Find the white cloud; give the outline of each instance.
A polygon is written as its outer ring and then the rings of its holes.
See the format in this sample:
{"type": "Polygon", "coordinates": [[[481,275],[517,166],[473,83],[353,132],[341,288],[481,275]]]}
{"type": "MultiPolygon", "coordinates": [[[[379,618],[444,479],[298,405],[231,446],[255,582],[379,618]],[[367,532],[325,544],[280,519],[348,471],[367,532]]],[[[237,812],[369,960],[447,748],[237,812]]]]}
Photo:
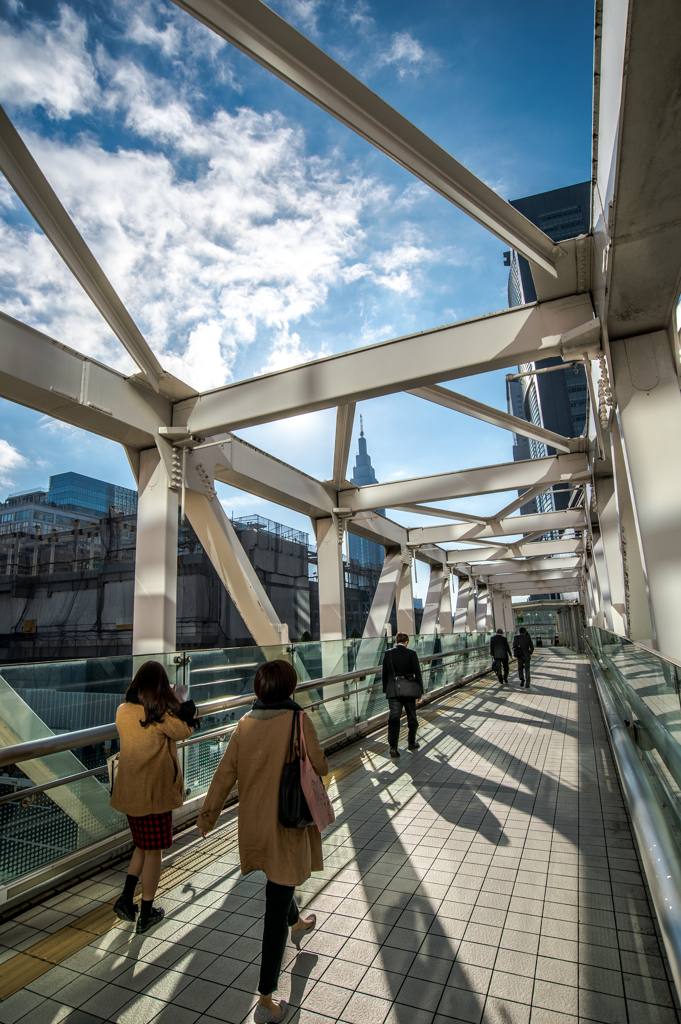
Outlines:
{"type": "Polygon", "coordinates": [[[269,354],[267,361],[261,368],[261,373],[268,373],[285,369],[322,356],[328,354],[325,350],[315,353],[310,349],[302,345],[299,333],[289,334],[288,325],[286,325],[275,338],[273,346],[269,354]]]}
{"type": "Polygon", "coordinates": [[[16,33],[4,22],[0,36],[0,102],[21,105],[42,105],[53,119],[64,119],[90,109],[99,92],[94,66],[85,46],[88,26],[67,5],[60,5],[58,23],[50,26],[38,21],[29,21],[24,29],[16,33]]]}
{"type": "MultiPolygon", "coordinates": [[[[200,122],[182,102],[163,107],[152,102],[141,70],[128,68],[117,77],[116,87],[126,103],[129,121],[139,135],[164,142],[169,152],[107,151],[90,138],[67,144],[26,134],[28,143],[69,212],[160,359],[176,376],[206,379],[215,387],[229,380],[238,348],[252,342],[263,329],[277,335],[272,361],[305,359],[302,348],[281,340],[288,325],[324,303],[329,288],[339,280],[342,266],[363,238],[359,213],[376,195],[371,183],[358,176],[342,179],[327,162],[305,156],[303,135],[278,116],[241,110],[235,116],[219,110],[210,122],[200,122]],[[176,176],[173,154],[200,160],[195,180],[176,176]]],[[[123,368],[129,365],[127,357],[42,236],[22,225],[4,225],[0,271],[7,311],[80,350],[123,368]]]]}
{"type": "MultiPolygon", "coordinates": [[[[355,171],[339,172],[334,161],[306,154],[304,132],[277,113],[259,114],[245,107],[233,113],[219,108],[208,118],[194,112],[193,93],[125,56],[114,58],[100,45],[97,56],[99,87],[86,49],[87,25],[64,5],[57,24],[28,23],[0,71],[7,92],[26,107],[41,103],[55,116],[66,117],[90,107],[95,115],[122,119],[139,144],[113,150],[93,134],[49,139],[24,131],[24,138],[87,242],[159,358],[168,371],[201,389],[220,386],[233,378],[235,364],[249,345],[257,345],[246,371],[270,372],[318,356],[289,326],[324,306],[330,287],[363,279],[367,284],[407,296],[414,294],[420,269],[441,254],[427,248],[411,227],[389,249],[355,261],[366,241],[363,218],[366,211],[386,208],[391,191],[355,171]],[[57,49],[62,63],[27,83],[25,67],[47,66],[57,49]],[[65,80],[65,91],[56,93],[56,83],[65,80]]],[[[67,344],[127,373],[136,371],[133,363],[44,237],[21,220],[0,221],[0,290],[5,311],[67,344]]],[[[158,12],[149,3],[121,1],[120,11],[126,14],[128,38],[173,57],[180,29],[188,36],[205,29],[168,8],[158,12]]],[[[299,16],[313,16],[318,5],[310,0],[289,0],[300,5],[299,16]]],[[[402,61],[410,51],[404,40],[389,51],[402,61]]],[[[16,198],[0,188],[0,203],[17,208],[16,198]]],[[[215,59],[214,43],[206,40],[206,61],[215,59]]],[[[195,59],[204,39],[192,37],[195,59]]]]}
{"type": "Polygon", "coordinates": [[[137,11],[133,17],[132,23],[128,31],[128,37],[136,43],[158,47],[165,56],[173,56],[177,54],[180,48],[181,40],[181,32],[171,23],[166,24],[165,28],[161,30],[157,28],[144,19],[142,11],[137,11]]]}
{"type": "Polygon", "coordinates": [[[426,50],[421,43],[417,40],[407,31],[393,33],[389,46],[377,54],[374,65],[377,68],[392,65],[396,67],[399,78],[418,75],[426,64],[432,69],[438,62],[436,55],[426,50]]]}
{"type": "Polygon", "coordinates": [[[28,466],[28,459],[20,453],[17,449],[4,439],[0,439],[0,484],[5,485],[10,485],[13,481],[13,472],[28,466]]]}
{"type": "Polygon", "coordinates": [[[281,14],[285,19],[298,26],[299,29],[312,35],[317,35],[317,16],[321,4],[321,0],[281,0],[281,14]]]}

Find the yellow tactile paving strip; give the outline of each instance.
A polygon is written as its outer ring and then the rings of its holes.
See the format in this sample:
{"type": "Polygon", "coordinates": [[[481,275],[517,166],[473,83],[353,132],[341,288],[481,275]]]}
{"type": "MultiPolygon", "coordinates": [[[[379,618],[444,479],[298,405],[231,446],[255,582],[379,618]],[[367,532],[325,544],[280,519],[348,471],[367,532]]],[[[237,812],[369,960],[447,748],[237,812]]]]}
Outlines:
{"type": "MultiPolygon", "coordinates": [[[[120,923],[113,910],[113,900],[99,906],[84,916],[41,940],[3,963],[0,980],[0,1001],[6,999],[110,930],[120,923]]],[[[238,842],[237,821],[233,820],[212,838],[194,846],[184,855],[180,855],[163,871],[158,890],[158,895],[168,892],[212,862],[236,849],[238,842]]],[[[337,784],[365,765],[374,766],[373,757],[387,752],[387,743],[379,741],[331,770],[324,780],[327,788],[337,784]]],[[[420,713],[420,718],[430,723],[442,714],[490,684],[490,678],[486,677],[436,702],[438,707],[420,713]]]]}

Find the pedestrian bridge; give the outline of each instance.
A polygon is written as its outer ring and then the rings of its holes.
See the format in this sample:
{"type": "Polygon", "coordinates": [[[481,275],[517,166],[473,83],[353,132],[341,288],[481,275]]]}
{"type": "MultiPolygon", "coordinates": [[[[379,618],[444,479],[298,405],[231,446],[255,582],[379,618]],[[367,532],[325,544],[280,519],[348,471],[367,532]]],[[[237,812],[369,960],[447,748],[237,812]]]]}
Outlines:
{"type": "MultiPolygon", "coordinates": [[[[324,835],[325,869],[300,889],[303,904],[315,910],[320,925],[298,953],[288,946],[279,993],[301,1008],[294,1021],[349,1024],[521,1022],[677,1022],[674,974],[679,953],[669,915],[678,881],[676,747],[679,707],[676,667],[611,634],[586,628],[586,653],[544,646],[533,659],[532,690],[500,686],[488,670],[487,636],[468,635],[468,648],[423,654],[429,701],[421,713],[420,750],[395,762],[388,757],[382,711],[368,665],[304,690],[321,732],[334,728],[328,783],[338,820],[324,835]],[[351,720],[358,739],[339,747],[339,726],[351,720]],[[338,707],[353,711],[341,722],[338,707]]],[[[6,803],[3,848],[7,914],[0,928],[0,1024],[115,1021],[142,1022],[246,1021],[255,1002],[264,901],[263,878],[239,875],[235,805],[228,805],[211,837],[203,842],[187,823],[167,856],[159,894],[167,919],[148,936],[135,936],[111,911],[126,872],[120,834],[112,836],[108,852],[83,837],[81,820],[77,849],[9,879],[18,850],[56,845],[46,811],[71,822],[74,806],[48,789],[26,806],[28,787],[6,803]],[[41,813],[43,828],[29,832],[24,818],[41,813]]],[[[193,749],[209,759],[218,739],[206,735],[193,749]]],[[[22,764],[27,768],[65,755],[58,752],[22,764]]],[[[106,791],[94,775],[87,783],[106,791]]],[[[186,813],[196,813],[189,793],[186,813]]]]}

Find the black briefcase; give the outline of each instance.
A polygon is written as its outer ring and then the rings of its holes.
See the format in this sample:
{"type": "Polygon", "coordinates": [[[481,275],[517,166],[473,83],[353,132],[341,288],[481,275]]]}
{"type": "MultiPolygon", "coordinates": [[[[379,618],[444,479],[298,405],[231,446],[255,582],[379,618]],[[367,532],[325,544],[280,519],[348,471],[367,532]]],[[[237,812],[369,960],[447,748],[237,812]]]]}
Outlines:
{"type": "Polygon", "coordinates": [[[419,699],[423,694],[423,690],[413,673],[405,676],[395,676],[395,681],[396,695],[398,698],[411,699],[419,699]]]}

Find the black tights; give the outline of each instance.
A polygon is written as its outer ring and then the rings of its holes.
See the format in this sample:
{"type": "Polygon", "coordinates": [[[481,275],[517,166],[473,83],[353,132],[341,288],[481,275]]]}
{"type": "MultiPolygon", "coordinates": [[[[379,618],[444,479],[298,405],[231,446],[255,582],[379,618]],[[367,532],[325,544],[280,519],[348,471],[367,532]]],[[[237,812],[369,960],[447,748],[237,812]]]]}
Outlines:
{"type": "Polygon", "coordinates": [[[260,995],[271,995],[277,988],[289,928],[298,921],[299,915],[298,908],[294,898],[295,887],[281,885],[268,880],[266,887],[266,905],[264,923],[259,990],[260,995]]]}

